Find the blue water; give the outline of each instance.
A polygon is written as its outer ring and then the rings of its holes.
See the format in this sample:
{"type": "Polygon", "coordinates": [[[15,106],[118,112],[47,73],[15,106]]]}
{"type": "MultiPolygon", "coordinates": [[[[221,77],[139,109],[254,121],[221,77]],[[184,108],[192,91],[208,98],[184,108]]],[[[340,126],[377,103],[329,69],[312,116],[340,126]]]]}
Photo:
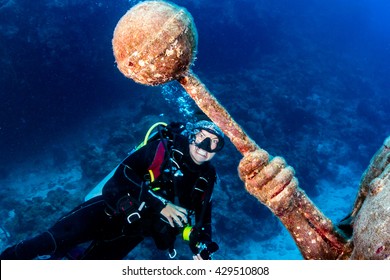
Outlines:
{"type": "MultiPolygon", "coordinates": [[[[255,141],[272,155],[283,156],[295,170],[301,187],[327,216],[336,222],[348,213],[356,195],[360,178],[372,156],[390,133],[389,97],[390,83],[390,2],[386,0],[328,0],[270,1],[260,0],[186,1],[172,1],[186,8],[194,18],[199,37],[197,58],[192,69],[250,136],[255,141]]],[[[136,1],[64,1],[0,0],[0,228],[1,248],[44,230],[65,212],[77,205],[92,186],[100,181],[140,139],[150,123],[163,118],[167,120],[191,119],[197,108],[175,82],[161,87],[145,87],[127,79],[117,70],[112,52],[111,39],[117,21],[136,1]]],[[[247,194],[237,175],[237,166],[241,156],[229,143],[215,161],[222,181],[214,196],[215,238],[222,248],[215,257],[221,259],[301,259],[300,254],[285,229],[266,207],[247,194]]],[[[147,250],[134,251],[128,258],[163,258],[146,244],[147,250]]],[[[183,258],[191,257],[183,246],[183,258]]]]}

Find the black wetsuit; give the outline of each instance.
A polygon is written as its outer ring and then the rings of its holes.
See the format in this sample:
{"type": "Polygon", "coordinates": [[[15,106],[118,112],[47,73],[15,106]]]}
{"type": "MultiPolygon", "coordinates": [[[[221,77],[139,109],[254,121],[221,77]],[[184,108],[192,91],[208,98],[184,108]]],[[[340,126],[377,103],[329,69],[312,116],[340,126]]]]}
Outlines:
{"type": "Polygon", "coordinates": [[[159,212],[165,207],[165,200],[185,208],[194,214],[197,228],[202,232],[201,236],[206,241],[211,241],[211,195],[216,179],[216,173],[214,167],[208,162],[201,165],[196,165],[189,156],[189,144],[186,138],[179,136],[173,141],[164,141],[165,159],[159,170],[161,174],[149,185],[151,173],[147,170],[155,160],[157,150],[161,149],[162,141],[158,140],[150,143],[133,153],[120,164],[112,178],[104,186],[102,195],[93,198],[80,205],[63,217],[52,227],[45,232],[31,239],[23,241],[16,245],[8,248],[0,255],[0,259],[32,259],[42,255],[50,255],[54,258],[62,258],[73,248],[80,244],[92,241],[89,247],[79,258],[88,259],[122,259],[147,236],[154,238],[157,248],[164,250],[172,247],[176,236],[179,232],[178,228],[172,228],[159,212]],[[137,219],[137,215],[131,216],[136,218],[129,223],[127,218],[139,207],[141,202],[145,202],[144,206],[139,213],[141,218],[137,219]]]}

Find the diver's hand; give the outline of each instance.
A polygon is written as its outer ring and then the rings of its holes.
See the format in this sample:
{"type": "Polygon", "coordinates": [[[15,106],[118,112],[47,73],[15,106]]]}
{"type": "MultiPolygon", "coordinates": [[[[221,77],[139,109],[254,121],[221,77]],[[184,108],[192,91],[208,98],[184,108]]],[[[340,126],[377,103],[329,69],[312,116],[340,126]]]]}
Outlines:
{"type": "Polygon", "coordinates": [[[196,249],[190,247],[194,254],[193,257],[194,260],[210,260],[212,259],[212,255],[219,249],[218,243],[211,241],[207,242],[198,242],[194,245],[196,249]]]}
{"type": "Polygon", "coordinates": [[[171,203],[169,203],[161,210],[160,214],[162,214],[169,222],[172,227],[175,227],[175,222],[179,227],[183,227],[188,221],[187,220],[187,211],[186,209],[171,203]]]}
{"type": "Polygon", "coordinates": [[[193,260],[203,260],[203,258],[199,255],[201,254],[196,254],[198,255],[193,255],[193,260]]]}

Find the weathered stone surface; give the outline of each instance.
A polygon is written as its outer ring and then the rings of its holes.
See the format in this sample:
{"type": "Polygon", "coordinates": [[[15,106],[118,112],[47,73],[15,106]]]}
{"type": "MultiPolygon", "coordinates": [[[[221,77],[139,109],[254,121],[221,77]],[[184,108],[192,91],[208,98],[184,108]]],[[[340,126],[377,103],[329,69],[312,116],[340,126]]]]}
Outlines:
{"type": "Polygon", "coordinates": [[[354,249],[351,258],[354,259],[390,259],[390,166],[387,161],[387,166],[379,177],[372,180],[369,186],[369,192],[365,199],[363,204],[358,213],[355,220],[353,237],[354,245],[354,249]]]}
{"type": "Polygon", "coordinates": [[[191,16],[185,9],[162,1],[146,1],[139,4],[130,9],[120,20],[115,29],[112,42],[114,54],[118,69],[127,77],[139,83],[147,85],[159,85],[177,79],[188,70],[195,56],[197,43],[197,32],[191,16]]]}

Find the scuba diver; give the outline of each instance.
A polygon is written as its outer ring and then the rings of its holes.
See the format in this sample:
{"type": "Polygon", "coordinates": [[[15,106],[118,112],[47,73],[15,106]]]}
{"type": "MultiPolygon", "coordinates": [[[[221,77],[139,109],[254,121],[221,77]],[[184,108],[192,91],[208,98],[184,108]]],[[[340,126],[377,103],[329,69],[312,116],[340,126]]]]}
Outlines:
{"type": "Polygon", "coordinates": [[[150,236],[159,250],[168,250],[171,259],[175,257],[174,243],[177,235],[182,234],[193,254],[193,259],[211,259],[211,255],[218,249],[218,245],[212,241],[211,226],[212,192],[217,180],[217,174],[210,160],[224,147],[224,136],[221,130],[213,123],[207,120],[202,120],[197,122],[184,124],[173,123],[165,127],[159,127],[158,135],[151,139],[143,146],[133,152],[119,164],[113,175],[104,185],[101,194],[86,201],[58,220],[51,228],[31,239],[25,240],[8,248],[0,255],[0,259],[32,259],[48,255],[53,259],[122,259],[143,240],[150,236]],[[77,257],[70,254],[79,244],[89,244],[77,257]]]}

